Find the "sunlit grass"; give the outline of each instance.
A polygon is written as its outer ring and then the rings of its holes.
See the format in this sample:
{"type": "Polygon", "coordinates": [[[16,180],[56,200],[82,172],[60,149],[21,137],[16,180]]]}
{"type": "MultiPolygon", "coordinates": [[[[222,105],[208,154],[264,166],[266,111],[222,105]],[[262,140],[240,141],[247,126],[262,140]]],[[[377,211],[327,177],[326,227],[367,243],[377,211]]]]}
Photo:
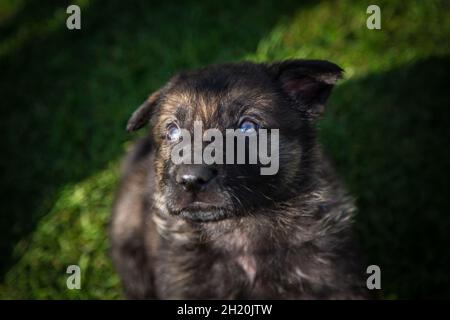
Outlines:
{"type": "Polygon", "coordinates": [[[109,246],[106,236],[108,221],[111,209],[111,205],[117,182],[118,170],[116,165],[110,165],[107,169],[79,183],[64,187],[50,211],[39,223],[31,239],[24,250],[26,252],[22,258],[6,276],[6,281],[9,285],[0,292],[2,298],[26,298],[31,296],[38,299],[59,298],[116,298],[120,296],[120,291],[117,277],[113,272],[108,256],[109,246]],[[82,290],[68,290],[66,284],[67,277],[66,270],[69,265],[80,265],[81,271],[82,290]]]}

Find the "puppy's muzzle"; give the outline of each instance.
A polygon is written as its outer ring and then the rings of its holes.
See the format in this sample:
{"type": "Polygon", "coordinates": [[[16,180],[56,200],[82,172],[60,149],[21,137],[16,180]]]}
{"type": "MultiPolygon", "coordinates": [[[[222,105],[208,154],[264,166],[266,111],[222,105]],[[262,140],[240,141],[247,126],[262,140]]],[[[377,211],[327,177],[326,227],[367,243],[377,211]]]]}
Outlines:
{"type": "Polygon", "coordinates": [[[177,172],[175,179],[177,184],[181,185],[185,191],[192,192],[205,191],[212,180],[213,181],[216,177],[218,172],[216,168],[210,165],[193,165],[187,164],[180,167],[177,172]]]}

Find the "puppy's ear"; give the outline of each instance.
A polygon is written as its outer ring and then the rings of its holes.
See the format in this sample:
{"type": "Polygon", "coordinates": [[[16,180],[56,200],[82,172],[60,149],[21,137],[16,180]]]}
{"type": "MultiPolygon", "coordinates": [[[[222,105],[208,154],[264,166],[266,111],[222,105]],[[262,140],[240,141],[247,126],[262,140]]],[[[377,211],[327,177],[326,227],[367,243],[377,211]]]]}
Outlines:
{"type": "Polygon", "coordinates": [[[149,96],[147,100],[133,113],[127,124],[127,131],[130,132],[136,131],[144,126],[148,123],[156,108],[159,102],[161,96],[160,89],[149,96]]]}
{"type": "Polygon", "coordinates": [[[322,60],[302,60],[289,60],[277,63],[269,64],[268,67],[270,74],[279,82],[282,89],[294,102],[298,108],[311,118],[315,118],[323,114],[325,108],[325,104],[335,83],[342,77],[343,70],[338,66],[330,62],[322,60]]]}

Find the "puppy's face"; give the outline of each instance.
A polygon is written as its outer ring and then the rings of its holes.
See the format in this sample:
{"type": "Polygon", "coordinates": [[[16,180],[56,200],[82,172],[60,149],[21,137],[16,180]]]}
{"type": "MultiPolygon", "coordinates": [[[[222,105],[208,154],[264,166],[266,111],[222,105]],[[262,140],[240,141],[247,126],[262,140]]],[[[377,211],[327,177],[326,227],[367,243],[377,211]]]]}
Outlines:
{"type": "Polygon", "coordinates": [[[150,122],[155,151],[155,166],[158,192],[155,196],[157,204],[171,214],[187,219],[199,221],[210,221],[244,215],[251,210],[263,206],[267,206],[287,198],[307,184],[308,172],[311,168],[311,155],[314,144],[313,122],[323,111],[324,105],[333,85],[341,75],[341,69],[333,64],[323,61],[294,60],[269,65],[246,63],[220,65],[178,74],[164,87],[152,95],[133,115],[128,124],[128,130],[133,131],[150,122]],[[258,142],[263,128],[268,132],[267,147],[272,158],[277,157],[277,171],[267,175],[261,173],[261,169],[268,166],[260,161],[250,163],[248,154],[254,151],[248,140],[244,147],[246,154],[244,163],[237,161],[240,150],[234,145],[232,161],[225,161],[231,149],[226,148],[227,129],[232,129],[236,132],[254,136],[258,142]],[[206,129],[214,129],[222,134],[223,139],[221,161],[211,164],[201,159],[195,163],[187,161],[180,163],[173,160],[174,149],[183,140],[188,139],[193,151],[186,155],[194,158],[195,140],[200,132],[200,155],[215,139],[205,136],[206,129]],[[271,129],[277,129],[278,149],[270,137],[276,133],[271,129]],[[198,131],[199,123],[203,130],[198,131]]]}

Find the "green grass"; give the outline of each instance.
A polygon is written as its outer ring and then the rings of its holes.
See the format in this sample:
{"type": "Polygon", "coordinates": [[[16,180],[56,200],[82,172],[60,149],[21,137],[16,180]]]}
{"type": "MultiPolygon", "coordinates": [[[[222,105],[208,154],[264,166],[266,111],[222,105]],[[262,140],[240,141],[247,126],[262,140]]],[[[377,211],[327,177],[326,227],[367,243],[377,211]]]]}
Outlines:
{"type": "Polygon", "coordinates": [[[450,273],[448,179],[450,161],[448,120],[450,69],[450,7],[445,1],[377,1],[382,11],[382,30],[368,30],[365,26],[367,1],[330,1],[301,3],[297,1],[263,1],[247,4],[241,1],[213,2],[172,2],[158,5],[134,1],[109,1],[107,5],[93,0],[78,1],[82,9],[82,31],[68,31],[65,27],[65,6],[48,2],[22,1],[2,1],[0,8],[0,85],[2,129],[0,166],[1,170],[0,194],[2,202],[0,220],[0,298],[122,298],[119,282],[108,256],[107,222],[117,182],[120,159],[134,136],[126,135],[124,128],[129,115],[150,92],[158,88],[176,71],[217,62],[247,59],[261,61],[290,58],[322,58],[338,63],[346,70],[346,76],[331,98],[325,118],[321,122],[321,139],[334,160],[341,176],[358,200],[357,230],[367,263],[380,265],[382,272],[383,297],[389,298],[450,297],[450,273]],[[78,263],[82,269],[82,290],[66,289],[66,266],[78,263]]]}

